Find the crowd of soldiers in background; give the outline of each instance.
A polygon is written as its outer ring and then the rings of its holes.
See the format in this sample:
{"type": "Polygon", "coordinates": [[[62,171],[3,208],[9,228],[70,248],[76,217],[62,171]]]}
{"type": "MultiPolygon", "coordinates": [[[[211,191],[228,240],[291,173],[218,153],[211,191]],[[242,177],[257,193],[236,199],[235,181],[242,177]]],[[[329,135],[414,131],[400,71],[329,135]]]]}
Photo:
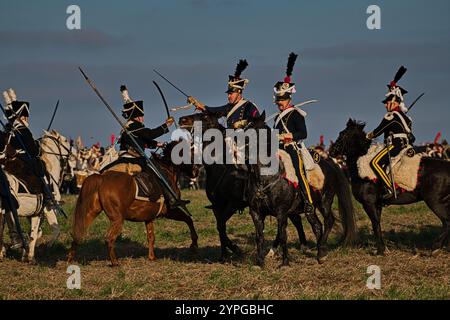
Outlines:
{"type": "MultiPolygon", "coordinates": [[[[118,153],[114,144],[104,147],[97,143],[90,147],[84,147],[80,137],[74,143],[72,143],[71,148],[72,153],[69,159],[61,189],[61,193],[77,194],[82,184],[86,177],[94,173],[98,173],[101,168],[118,158],[118,153]]],[[[438,141],[440,139],[435,139],[434,143],[427,143],[417,147],[419,151],[425,153],[430,157],[438,158],[450,161],[450,146],[446,140],[438,141]]],[[[203,167],[200,170],[198,177],[192,178],[181,176],[179,183],[181,189],[188,189],[192,190],[205,189],[206,181],[206,174],[203,167]]],[[[311,146],[310,149],[315,151],[320,154],[322,158],[329,158],[328,151],[332,143],[327,148],[323,141],[323,137],[321,137],[320,142],[316,145],[311,146]]],[[[345,158],[341,157],[337,157],[334,161],[345,170],[345,158]]]]}

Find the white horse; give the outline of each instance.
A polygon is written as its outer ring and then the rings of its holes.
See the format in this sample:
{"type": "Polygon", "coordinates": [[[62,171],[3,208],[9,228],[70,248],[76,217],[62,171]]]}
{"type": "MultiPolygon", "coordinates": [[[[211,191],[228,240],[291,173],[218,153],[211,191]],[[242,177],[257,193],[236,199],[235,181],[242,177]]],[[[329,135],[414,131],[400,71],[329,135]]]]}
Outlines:
{"type": "MultiPolygon", "coordinates": [[[[34,195],[29,193],[25,185],[15,177],[5,172],[9,182],[11,192],[19,202],[18,215],[21,217],[27,217],[31,219],[31,227],[29,247],[28,252],[23,252],[22,260],[34,263],[35,246],[38,239],[42,234],[39,228],[42,214],[44,214],[52,229],[52,237],[50,241],[51,246],[59,236],[60,230],[54,209],[49,209],[43,206],[43,194],[34,195]]],[[[59,187],[62,176],[63,165],[69,156],[69,141],[57,132],[53,130],[50,132],[45,132],[41,139],[41,158],[44,162],[49,173],[52,181],[48,182],[53,186],[54,199],[60,202],[61,196],[59,192],[59,187]]],[[[3,232],[0,232],[0,260],[4,255],[3,239],[3,232]]],[[[1,214],[11,214],[3,209],[1,214]]]]}

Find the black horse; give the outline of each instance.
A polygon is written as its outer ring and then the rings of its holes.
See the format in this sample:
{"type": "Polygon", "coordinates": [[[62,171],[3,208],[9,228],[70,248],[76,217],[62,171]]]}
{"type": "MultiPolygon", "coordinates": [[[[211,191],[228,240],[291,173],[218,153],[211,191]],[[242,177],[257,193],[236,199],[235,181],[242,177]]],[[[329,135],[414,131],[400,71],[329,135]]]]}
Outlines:
{"type": "MultiPolygon", "coordinates": [[[[204,164],[206,175],[206,193],[209,200],[212,204],[211,208],[215,216],[221,244],[221,258],[223,262],[229,254],[228,249],[237,254],[241,253],[240,248],[228,238],[226,231],[226,224],[232,215],[241,210],[244,210],[249,204],[245,196],[248,180],[248,175],[240,170],[235,165],[219,164],[215,163],[213,164],[204,164]]],[[[343,221],[344,233],[344,242],[349,243],[353,240],[355,233],[355,227],[353,213],[353,208],[351,204],[351,194],[343,187],[335,189],[331,187],[326,194],[326,197],[319,209],[325,218],[325,231],[322,236],[326,243],[327,236],[333,225],[335,219],[331,210],[331,206],[334,196],[338,191],[339,205],[339,212],[343,221]]],[[[225,129],[219,122],[217,117],[208,113],[198,113],[181,117],[179,121],[181,128],[193,131],[195,121],[202,122],[202,133],[211,128],[218,129],[223,133],[225,129]]],[[[300,245],[300,249],[306,249],[306,239],[302,224],[301,216],[297,213],[288,215],[295,227],[299,236],[300,245]]],[[[324,166],[331,168],[324,171],[334,172],[336,176],[325,179],[335,186],[342,184],[338,176],[341,173],[337,166],[332,167],[335,164],[330,161],[324,166]]],[[[279,239],[273,243],[273,248],[277,248],[279,239]]],[[[203,142],[203,148],[207,147],[207,143],[203,142]]],[[[348,183],[347,184],[347,190],[349,190],[348,183]]]]}
{"type": "Polygon", "coordinates": [[[377,254],[381,255],[385,253],[386,247],[382,237],[380,221],[381,221],[382,206],[392,204],[397,205],[408,204],[418,202],[423,200],[427,205],[438,217],[442,221],[443,227],[443,231],[433,245],[433,250],[439,249],[448,244],[449,240],[450,218],[450,162],[433,158],[423,157],[420,164],[421,170],[416,189],[411,192],[401,192],[396,199],[392,199],[387,202],[383,202],[382,197],[382,185],[367,179],[363,179],[358,175],[357,162],[358,158],[366,154],[372,142],[367,139],[364,131],[365,123],[349,119],[345,129],[341,131],[337,140],[333,145],[330,151],[331,156],[338,154],[344,154],[347,159],[347,164],[350,172],[353,195],[363,206],[371,221],[373,230],[377,241],[377,254]]]}
{"type": "MultiPolygon", "coordinates": [[[[264,264],[264,220],[267,215],[276,216],[278,225],[277,235],[272,248],[273,250],[280,244],[282,249],[282,266],[288,265],[287,242],[286,228],[287,224],[287,218],[297,217],[304,207],[304,199],[284,177],[286,173],[282,161],[278,164],[276,173],[269,175],[262,175],[261,170],[264,166],[257,158],[257,164],[249,164],[249,178],[248,189],[250,213],[255,224],[257,249],[257,264],[261,266],[264,264]]],[[[306,214],[306,218],[311,225],[316,238],[317,248],[317,261],[322,264],[327,254],[327,238],[334,224],[335,219],[331,208],[334,197],[337,193],[344,232],[344,243],[349,244],[354,240],[356,232],[350,188],[348,181],[338,166],[330,160],[322,159],[319,163],[325,177],[324,186],[321,191],[312,189],[313,205],[323,214],[325,225],[325,232],[322,232],[322,225],[314,210],[311,214],[306,214]]],[[[252,120],[249,126],[259,131],[257,137],[266,132],[267,150],[270,150],[270,129],[265,123],[265,112],[260,117],[252,120]]]]}

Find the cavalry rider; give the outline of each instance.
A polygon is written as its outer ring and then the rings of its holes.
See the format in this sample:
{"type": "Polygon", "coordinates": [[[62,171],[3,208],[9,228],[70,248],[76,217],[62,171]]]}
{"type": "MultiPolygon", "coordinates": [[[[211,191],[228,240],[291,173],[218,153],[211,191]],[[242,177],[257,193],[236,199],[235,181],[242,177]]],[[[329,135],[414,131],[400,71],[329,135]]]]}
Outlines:
{"type": "Polygon", "coordinates": [[[235,129],[244,128],[250,118],[259,117],[259,111],[257,106],[250,101],[243,98],[243,90],[250,80],[241,78],[241,73],[245,70],[248,65],[247,60],[239,60],[239,61],[236,67],[234,75],[229,75],[227,95],[228,101],[226,105],[218,107],[210,107],[206,106],[194,98],[190,96],[187,101],[195,106],[196,109],[205,112],[211,113],[221,117],[225,116],[227,120],[227,127],[235,129]]]}
{"type": "Polygon", "coordinates": [[[18,101],[14,90],[10,89],[3,94],[5,98],[9,98],[5,110],[9,123],[7,130],[10,138],[9,145],[15,150],[13,155],[6,154],[5,170],[28,183],[27,187],[31,193],[39,193],[43,194],[44,200],[44,206],[52,206],[53,198],[45,177],[46,173],[45,165],[40,158],[40,148],[38,142],[34,139],[29,127],[29,102],[22,101],[18,101]]]}
{"type": "Polygon", "coordinates": [[[295,87],[295,83],[290,82],[293,68],[298,54],[290,53],[288,60],[285,80],[277,82],[274,86],[274,102],[278,107],[280,112],[275,119],[274,128],[279,130],[280,148],[286,151],[291,157],[299,182],[299,187],[305,202],[304,212],[308,214],[312,213],[314,209],[309,184],[307,180],[302,157],[300,150],[302,140],[307,138],[307,131],[305,121],[306,113],[302,110],[291,105],[292,99],[292,94],[296,92],[295,87]]]}
{"type": "MultiPolygon", "coordinates": [[[[154,173],[147,165],[144,157],[139,154],[134,146],[133,140],[129,137],[128,132],[132,135],[142,150],[146,148],[155,148],[160,145],[155,139],[169,132],[168,127],[174,123],[174,118],[170,117],[160,126],[154,129],[146,128],[144,124],[144,112],[143,101],[134,101],[130,98],[126,86],[122,85],[120,89],[125,103],[123,106],[122,115],[127,121],[125,127],[127,131],[122,130],[119,142],[120,145],[119,158],[115,161],[104,168],[102,172],[120,163],[131,163],[139,165],[143,170],[153,177],[154,173]]],[[[189,201],[181,200],[174,198],[163,186],[164,195],[170,209],[173,209],[181,205],[186,205],[189,201]]]]}
{"type": "MultiPolygon", "coordinates": [[[[34,194],[43,194],[43,205],[49,207],[53,207],[53,199],[45,177],[46,171],[43,161],[39,158],[40,152],[39,144],[34,139],[29,127],[29,102],[22,101],[18,101],[15,91],[12,88],[2,92],[6,103],[5,114],[9,122],[6,126],[6,131],[3,135],[2,147],[5,157],[2,162],[6,171],[25,182],[30,192],[34,194]]],[[[15,249],[22,247],[22,243],[16,231],[15,223],[10,213],[6,218],[12,243],[10,248],[15,249]]]]}
{"type": "Polygon", "coordinates": [[[385,99],[381,102],[385,104],[387,112],[380,124],[377,128],[367,134],[367,139],[373,139],[384,133],[384,141],[386,146],[372,159],[370,164],[372,169],[379,179],[384,183],[385,191],[383,198],[385,200],[389,199],[394,195],[393,190],[393,183],[386,171],[389,166],[389,158],[397,156],[403,149],[410,147],[414,140],[411,129],[412,121],[406,114],[408,110],[405,106],[403,96],[408,92],[397,84],[407,70],[404,66],[401,66],[397,72],[393,80],[388,85],[389,89],[385,99]]]}

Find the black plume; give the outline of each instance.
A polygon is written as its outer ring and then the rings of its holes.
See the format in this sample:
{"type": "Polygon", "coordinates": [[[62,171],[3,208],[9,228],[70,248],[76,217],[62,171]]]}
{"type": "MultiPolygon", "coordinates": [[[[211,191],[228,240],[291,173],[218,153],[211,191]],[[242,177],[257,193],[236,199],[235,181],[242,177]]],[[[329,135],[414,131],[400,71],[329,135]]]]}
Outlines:
{"type": "Polygon", "coordinates": [[[123,92],[124,90],[128,90],[127,89],[125,85],[121,85],[120,87],[120,91],[123,92]]]}
{"type": "Polygon", "coordinates": [[[236,78],[240,78],[241,73],[247,68],[248,64],[246,60],[244,59],[245,60],[240,59],[236,67],[236,69],[234,75],[236,78]]]}
{"type": "Polygon", "coordinates": [[[293,68],[295,64],[296,60],[298,56],[298,55],[292,52],[291,52],[288,58],[288,60],[286,72],[286,76],[290,77],[292,74],[293,68]]]}
{"type": "Polygon", "coordinates": [[[394,82],[398,82],[406,72],[408,70],[403,66],[401,66],[398,70],[394,78],[394,82]]]}

